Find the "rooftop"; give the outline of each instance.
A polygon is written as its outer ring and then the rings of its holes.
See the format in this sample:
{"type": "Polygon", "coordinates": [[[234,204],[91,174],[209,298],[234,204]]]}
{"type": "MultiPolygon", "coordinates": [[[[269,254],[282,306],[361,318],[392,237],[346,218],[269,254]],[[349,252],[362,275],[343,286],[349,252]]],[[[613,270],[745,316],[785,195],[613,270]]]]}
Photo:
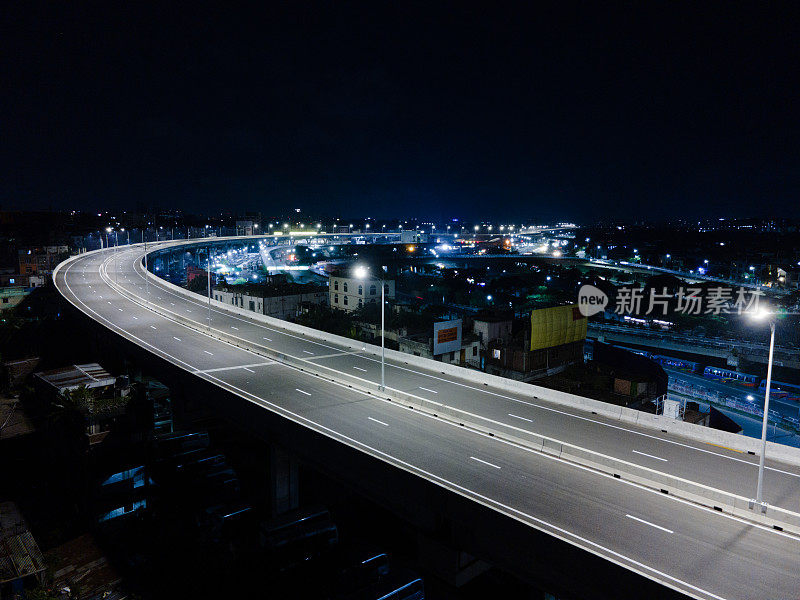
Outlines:
{"type": "Polygon", "coordinates": [[[117,379],[97,363],[89,363],[80,365],[74,365],[53,370],[35,373],[36,377],[52,386],[62,393],[84,386],[89,389],[114,385],[117,379]]]}
{"type": "Polygon", "coordinates": [[[34,427],[20,406],[18,398],[0,397],[0,440],[8,439],[24,435],[34,431],[34,427]]]}
{"type": "Polygon", "coordinates": [[[0,502],[0,583],[9,581],[43,572],[45,568],[44,558],[37,544],[29,530],[17,506],[12,501],[0,502]]]}

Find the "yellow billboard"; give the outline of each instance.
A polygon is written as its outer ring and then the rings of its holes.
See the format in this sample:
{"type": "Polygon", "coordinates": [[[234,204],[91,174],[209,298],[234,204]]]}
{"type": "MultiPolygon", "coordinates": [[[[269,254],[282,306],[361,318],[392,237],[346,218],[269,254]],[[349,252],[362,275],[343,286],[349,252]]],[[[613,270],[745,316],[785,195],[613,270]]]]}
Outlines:
{"type": "Polygon", "coordinates": [[[537,350],[566,344],[586,339],[588,319],[581,314],[577,304],[543,309],[534,310],[531,314],[531,350],[537,350]]]}

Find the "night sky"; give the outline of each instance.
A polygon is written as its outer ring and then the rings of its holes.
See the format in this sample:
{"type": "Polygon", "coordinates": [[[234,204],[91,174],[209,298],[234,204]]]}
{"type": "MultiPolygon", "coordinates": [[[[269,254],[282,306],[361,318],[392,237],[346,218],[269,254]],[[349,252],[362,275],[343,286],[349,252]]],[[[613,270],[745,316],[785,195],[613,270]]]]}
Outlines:
{"type": "Polygon", "coordinates": [[[270,216],[298,206],[312,213],[390,217],[591,221],[602,217],[631,219],[708,216],[799,216],[800,140],[798,124],[800,37],[789,5],[751,3],[746,11],[728,2],[698,9],[699,3],[618,3],[602,10],[593,3],[540,5],[534,7],[398,2],[265,4],[255,11],[233,11],[232,3],[206,9],[191,3],[144,9],[136,3],[55,3],[51,6],[7,2],[1,15],[0,208],[119,209],[154,206],[192,211],[259,210],[270,216]]]}

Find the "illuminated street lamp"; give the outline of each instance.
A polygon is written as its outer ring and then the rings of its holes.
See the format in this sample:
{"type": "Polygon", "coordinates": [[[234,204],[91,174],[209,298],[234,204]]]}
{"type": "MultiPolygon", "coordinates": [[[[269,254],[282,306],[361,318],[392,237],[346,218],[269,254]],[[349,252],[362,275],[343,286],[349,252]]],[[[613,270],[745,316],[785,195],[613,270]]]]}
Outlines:
{"type": "Polygon", "coordinates": [[[768,424],[769,406],[772,371],[775,333],[775,326],[774,313],[762,308],[756,312],[749,313],[752,318],[759,321],[769,318],[770,334],[770,339],[767,375],[765,387],[765,398],[763,415],[761,445],[761,451],[760,455],[757,487],[756,502],[762,504],[763,481],[766,447],[766,440],[768,424]]]}
{"type": "MultiPolygon", "coordinates": [[[[379,389],[384,390],[385,388],[385,286],[383,277],[380,278],[381,290],[381,381],[379,389]]],[[[356,278],[362,280],[366,279],[369,270],[363,266],[357,266],[353,272],[356,278]]]]}

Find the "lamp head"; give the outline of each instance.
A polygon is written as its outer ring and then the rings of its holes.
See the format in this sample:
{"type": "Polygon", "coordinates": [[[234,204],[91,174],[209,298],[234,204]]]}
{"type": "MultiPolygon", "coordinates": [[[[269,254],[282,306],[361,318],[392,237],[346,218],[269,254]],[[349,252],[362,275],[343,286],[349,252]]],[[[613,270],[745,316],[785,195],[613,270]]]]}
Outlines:
{"type": "Polygon", "coordinates": [[[766,307],[761,307],[756,310],[747,312],[751,319],[761,322],[765,320],[774,313],[770,312],[766,307]]]}

